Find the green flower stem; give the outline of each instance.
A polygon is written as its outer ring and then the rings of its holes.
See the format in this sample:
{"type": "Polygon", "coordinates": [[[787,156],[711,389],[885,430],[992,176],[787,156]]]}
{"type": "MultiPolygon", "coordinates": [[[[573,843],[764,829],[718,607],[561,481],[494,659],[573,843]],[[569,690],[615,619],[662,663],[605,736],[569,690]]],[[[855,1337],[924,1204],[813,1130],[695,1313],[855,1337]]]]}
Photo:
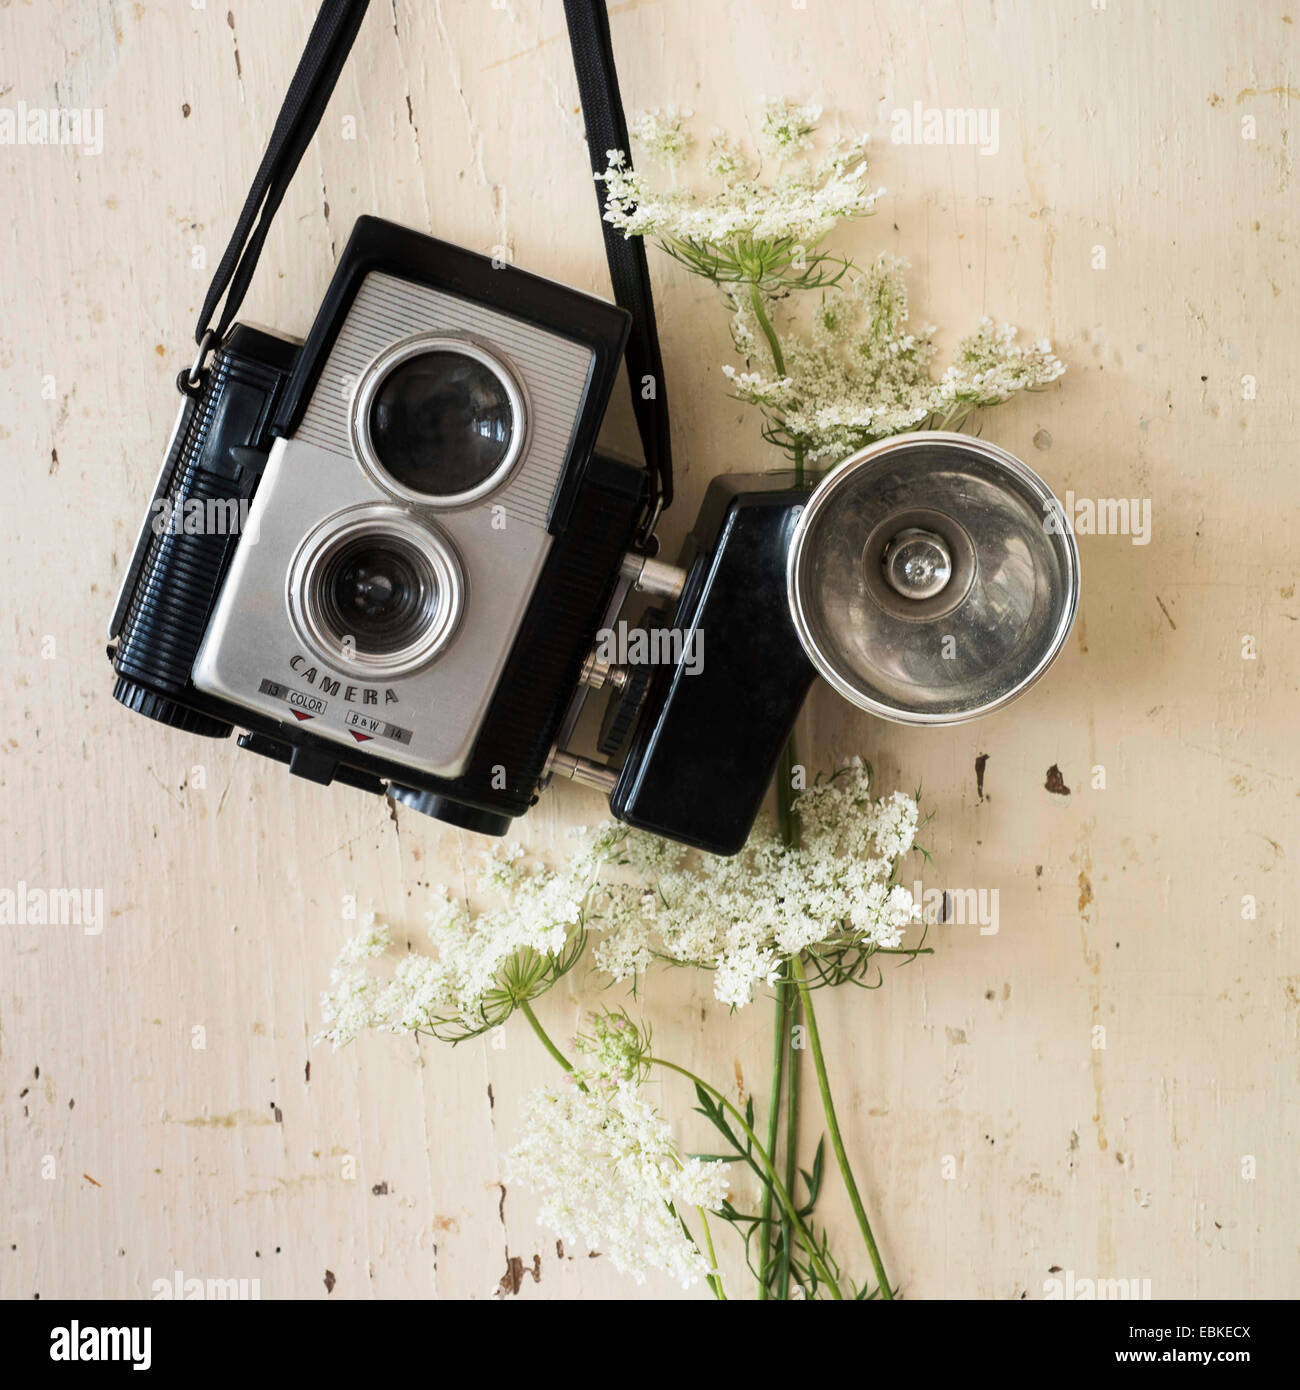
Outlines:
{"type": "MultiPolygon", "coordinates": [[[[757,283],[753,279],[749,283],[751,308],[768,344],[773,360],[774,369],[781,378],[787,375],[783,355],[778,338],[764,306],[761,292],[757,283]]],[[[803,485],[804,451],[802,442],[796,439],[793,443],[794,470],[796,477],[796,485],[803,485]]]]}
{"type": "Polygon", "coordinates": [[[777,793],[779,829],[784,844],[789,848],[799,848],[801,841],[800,829],[793,791],[794,768],[799,764],[795,736],[792,732],[783,749],[777,767],[777,793]]]}
{"type": "Polygon", "coordinates": [[[807,1025],[825,1115],[838,1165],[875,1272],[882,1298],[892,1300],[893,1294],[846,1153],[834,1106],[814,1009],[801,956],[791,958],[792,971],[807,1025]]]}
{"type": "MultiPolygon", "coordinates": [[[[787,972],[776,988],[777,1013],[774,1022],[774,1044],[767,1150],[775,1157],[781,1105],[782,1060],[789,1051],[789,1066],[787,1078],[786,1191],[794,1191],[794,1176],[797,1170],[797,1057],[790,1045],[791,1030],[797,1001],[791,988],[787,972]]],[[[787,847],[797,847],[800,839],[798,819],[793,796],[793,771],[798,758],[795,737],[792,733],[781,753],[777,773],[778,822],[781,835],[787,847]]],[[[778,1280],[778,1296],[784,1300],[788,1294],[791,1231],[787,1220],[782,1220],[783,1248],[778,1280]]],[[[764,1225],[759,1298],[767,1298],[767,1275],[769,1267],[769,1227],[764,1225]]],[[[762,1215],[766,1223],[771,1214],[771,1190],[765,1189],[762,1215]]]]}
{"type": "Polygon", "coordinates": [[[766,1173],[777,1198],[798,1235],[811,1264],[815,1268],[835,1300],[843,1300],[843,1295],[818,1251],[816,1243],[799,1214],[769,1155],[739,1109],[721,1092],[685,1068],[659,1057],[647,1057],[648,1064],[659,1066],[683,1076],[715,1099],[732,1117],[744,1133],[766,1173]]]}
{"type": "MultiPolygon", "coordinates": [[[[705,1245],[711,1269],[716,1272],[718,1265],[710,1228],[705,1210],[697,1205],[696,1210],[700,1218],[704,1234],[705,1245]]],[[[705,1277],[717,1301],[728,1301],[720,1276],[715,1272],[705,1277]]]]}
{"type": "Polygon", "coordinates": [[[774,367],[782,378],[786,375],[784,360],[779,341],[766,311],[758,284],[752,280],[749,285],[750,293],[750,303],[756,319],[768,343],[773,359],[774,367]]]}
{"type": "MultiPolygon", "coordinates": [[[[785,1044],[788,1031],[789,986],[783,980],[777,984],[774,999],[773,1043],[771,1079],[769,1094],[769,1109],[766,1146],[769,1153],[775,1155],[778,1140],[785,1044]]],[[[768,1281],[772,1250],[772,1234],[771,1221],[774,1195],[770,1186],[765,1185],[761,1212],[762,1218],[760,1260],[758,1279],[758,1300],[765,1301],[769,1298],[768,1281]]]]}
{"type": "MultiPolygon", "coordinates": [[[[527,999],[521,997],[518,1001],[518,1006],[546,1050],[565,1072],[573,1076],[579,1088],[586,1091],[586,1085],[577,1074],[573,1066],[554,1043],[540,1022],[527,999]]],[[[711,1270],[717,1271],[717,1260],[707,1219],[702,1208],[697,1207],[703,1226],[706,1246],[711,1270]]],[[[706,1276],[706,1280],[717,1301],[727,1301],[720,1277],[714,1273],[706,1276]]]]}
{"type": "MultiPolygon", "coordinates": [[[[799,1051],[793,1047],[793,1030],[799,1019],[799,1000],[797,994],[790,992],[785,1028],[785,1034],[789,1049],[789,1059],[787,1072],[786,1127],[786,1186],[788,1191],[794,1192],[797,1169],[798,1090],[799,1084],[799,1051]]],[[[788,1298],[790,1270],[790,1233],[787,1225],[785,1229],[785,1239],[778,1281],[779,1297],[783,1300],[788,1298]]]]}
{"type": "Polygon", "coordinates": [[[518,1006],[546,1050],[559,1065],[569,1074],[575,1075],[573,1066],[555,1045],[541,1024],[527,999],[522,997],[518,1002],[518,1006]]]}

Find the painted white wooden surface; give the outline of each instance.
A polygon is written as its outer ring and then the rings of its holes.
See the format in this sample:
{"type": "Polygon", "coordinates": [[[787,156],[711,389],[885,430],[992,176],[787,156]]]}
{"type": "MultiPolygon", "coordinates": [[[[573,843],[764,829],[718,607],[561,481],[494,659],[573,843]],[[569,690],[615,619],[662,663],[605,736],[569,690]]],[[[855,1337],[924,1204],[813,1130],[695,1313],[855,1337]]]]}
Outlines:
{"type": "MultiPolygon", "coordinates": [[[[844,239],[860,256],[888,248],[911,258],[915,311],[956,333],[987,312],[1052,336],[1071,366],[1063,385],[994,413],[985,431],[1080,497],[1151,498],[1152,541],[1083,537],[1084,605],[1069,649],[1044,685],[1002,715],[956,730],[903,730],[861,717],[818,688],[801,726],[810,763],[863,752],[888,786],[923,784],[934,810],[932,884],[999,889],[999,932],[939,928],[934,957],[889,978],[879,994],[820,996],[851,1145],[891,1270],[910,1296],[1040,1297],[1051,1266],[1079,1277],[1149,1278],[1155,1296],[1298,1295],[1296,854],[1297,200],[1293,163],[1297,39],[1290,0],[1227,6],[1207,0],[947,0],[904,6],[858,0],[644,0],[611,6],[629,105],[690,104],[706,124],[752,122],[763,94],[812,98],[878,135],[874,173],[890,189],[881,213],[844,239]],[[889,114],[912,103],[999,111],[999,151],[890,144],[889,114]],[[1055,765],[1070,793],[1044,788],[1055,765]]],[[[476,846],[466,837],[356,793],[305,786],[234,748],[163,732],[113,705],[103,628],[158,464],[206,275],[192,268],[193,247],[218,256],[311,18],[306,2],[0,4],[0,103],[102,109],[103,153],[0,145],[0,436],[6,499],[0,599],[0,883],[103,888],[105,930],[0,927],[0,1289],[6,1296],[147,1296],[159,1277],[257,1277],[263,1297],[491,1297],[633,1297],[677,1292],[653,1281],[641,1288],[537,1228],[529,1194],[502,1187],[502,1162],[522,1099],[553,1067],[516,1023],[503,1051],[371,1038],[337,1056],[309,1045],[348,895],[417,930],[428,883],[459,880],[476,846]]],[[[354,216],[374,211],[597,292],[607,287],[558,0],[378,0],[272,235],[247,313],[292,334],[305,330],[354,216]]],[[[712,293],[654,256],[683,495],[665,530],[676,541],[711,473],[771,462],[722,384],[727,325],[712,293]]],[[[734,1088],[764,1088],[770,1012],[765,1003],[729,1019],[700,978],[652,975],[644,999],[662,1046],[734,1088]]],[[[600,813],[592,793],[550,793],[520,832],[532,846],[600,813]]],[[[542,1017],[564,1036],[598,983],[581,977],[542,1002],[542,1017]]],[[[620,391],[607,433],[630,450],[630,415],[620,391]]],[[[826,1211],[849,1234],[838,1192],[826,1211]]]]}

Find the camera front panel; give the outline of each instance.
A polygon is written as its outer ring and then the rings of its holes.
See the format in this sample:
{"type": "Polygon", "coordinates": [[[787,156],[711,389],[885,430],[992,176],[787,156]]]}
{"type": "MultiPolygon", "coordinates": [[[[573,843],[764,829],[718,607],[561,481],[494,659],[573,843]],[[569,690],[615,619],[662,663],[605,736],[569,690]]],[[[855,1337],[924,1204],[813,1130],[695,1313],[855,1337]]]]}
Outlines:
{"type": "Polygon", "coordinates": [[[594,353],[589,345],[484,303],[379,270],[361,279],[293,435],[275,443],[195,667],[194,684],[201,690],[354,748],[366,744],[389,760],[441,778],[463,772],[553,540],[546,526],[590,387],[594,353]]]}

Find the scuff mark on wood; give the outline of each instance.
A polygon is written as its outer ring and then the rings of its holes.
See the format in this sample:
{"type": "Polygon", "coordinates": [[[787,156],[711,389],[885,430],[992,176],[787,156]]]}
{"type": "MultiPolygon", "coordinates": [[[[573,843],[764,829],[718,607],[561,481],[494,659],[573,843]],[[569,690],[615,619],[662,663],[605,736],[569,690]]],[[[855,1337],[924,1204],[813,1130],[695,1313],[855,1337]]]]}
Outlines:
{"type": "Polygon", "coordinates": [[[535,1254],[530,1268],[526,1269],[520,1257],[514,1256],[508,1257],[506,1270],[497,1288],[501,1295],[517,1296],[522,1286],[525,1273],[531,1274],[535,1284],[541,1282],[541,1263],[539,1254],[535,1254]]]}
{"type": "Polygon", "coordinates": [[[1272,87],[1259,89],[1247,86],[1237,93],[1236,100],[1237,105],[1251,97],[1272,95],[1281,96],[1287,100],[1300,100],[1300,88],[1284,85],[1280,85],[1272,87]]]}
{"type": "Polygon", "coordinates": [[[232,34],[232,42],[237,78],[242,84],[242,65],[236,32],[235,18],[232,11],[227,11],[227,22],[232,34]]]}
{"type": "Polygon", "coordinates": [[[259,1113],[246,1110],[240,1110],[217,1116],[202,1116],[177,1120],[164,1113],[163,1124],[177,1124],[189,1127],[208,1128],[235,1128],[244,1126],[269,1125],[273,1123],[272,1119],[259,1113]]]}

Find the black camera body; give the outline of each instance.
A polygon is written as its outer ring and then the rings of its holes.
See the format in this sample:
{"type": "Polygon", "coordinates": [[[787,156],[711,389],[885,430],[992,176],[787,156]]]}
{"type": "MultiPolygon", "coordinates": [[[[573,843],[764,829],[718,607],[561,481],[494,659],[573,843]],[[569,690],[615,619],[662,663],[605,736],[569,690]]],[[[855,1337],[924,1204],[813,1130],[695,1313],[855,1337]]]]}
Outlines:
{"type": "Polygon", "coordinates": [[[743,845],[813,671],[790,625],[784,601],[785,540],[806,490],[774,485],[771,475],[714,484],[677,570],[633,548],[645,511],[646,471],[594,448],[628,328],[619,308],[387,222],[360,218],[305,344],[235,324],[185,398],[110,629],[116,699],[140,714],[194,735],[228,737],[309,779],[383,793],[459,827],[498,835],[531,806],[554,772],[602,787],[616,815],[632,824],[724,854],[743,845]],[[707,655],[696,670],[649,660],[612,668],[592,654],[632,590],[655,595],[658,626],[707,635],[707,655]],[[564,748],[587,692],[608,685],[612,697],[600,743],[609,763],[577,757],[564,748]],[[394,655],[393,623],[446,629],[441,645],[404,666],[394,655]],[[421,551],[443,551],[450,569],[432,569],[424,609],[398,591],[420,589],[421,551]],[[421,751],[422,729],[468,728],[459,749],[421,751]],[[301,535],[325,529],[320,563],[289,553],[301,535]],[[462,654],[490,623],[499,649],[462,654]],[[360,627],[336,641],[331,616],[360,627]],[[308,590],[321,590],[314,628],[308,590]],[[406,384],[384,393],[406,367],[406,384]],[[445,620],[449,595],[461,609],[445,620]]]}

